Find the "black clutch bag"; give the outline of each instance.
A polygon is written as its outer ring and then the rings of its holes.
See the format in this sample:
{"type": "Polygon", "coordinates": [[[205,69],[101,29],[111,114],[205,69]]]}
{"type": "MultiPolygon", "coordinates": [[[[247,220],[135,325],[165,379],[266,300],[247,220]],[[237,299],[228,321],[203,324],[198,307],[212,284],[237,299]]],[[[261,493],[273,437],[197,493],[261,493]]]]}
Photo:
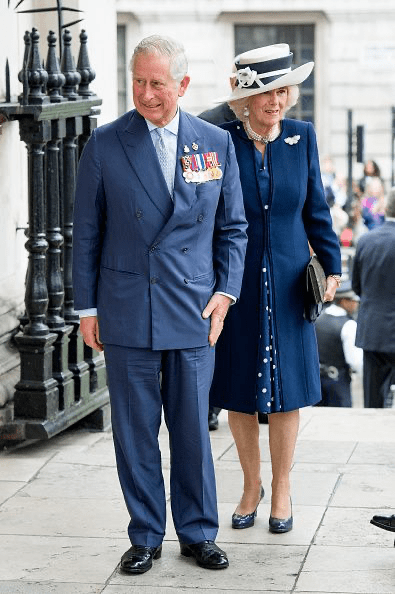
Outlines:
{"type": "Polygon", "coordinates": [[[304,314],[305,319],[313,323],[318,317],[322,311],[324,300],[324,296],[326,288],[326,275],[316,255],[313,255],[308,264],[306,271],[306,292],[304,314]]]}

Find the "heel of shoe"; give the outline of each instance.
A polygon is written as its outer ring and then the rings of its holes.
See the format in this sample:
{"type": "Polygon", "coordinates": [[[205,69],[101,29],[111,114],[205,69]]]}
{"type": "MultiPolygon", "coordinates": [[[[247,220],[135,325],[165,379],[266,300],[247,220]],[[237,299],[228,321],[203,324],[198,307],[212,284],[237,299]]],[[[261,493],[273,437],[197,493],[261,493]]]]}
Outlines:
{"type": "Polygon", "coordinates": [[[182,555],[186,557],[191,557],[192,555],[192,553],[189,548],[188,545],[180,544],[180,551],[181,555],[182,555]]]}
{"type": "Polygon", "coordinates": [[[153,557],[154,560],[160,559],[162,554],[162,546],[159,546],[153,557]]]}

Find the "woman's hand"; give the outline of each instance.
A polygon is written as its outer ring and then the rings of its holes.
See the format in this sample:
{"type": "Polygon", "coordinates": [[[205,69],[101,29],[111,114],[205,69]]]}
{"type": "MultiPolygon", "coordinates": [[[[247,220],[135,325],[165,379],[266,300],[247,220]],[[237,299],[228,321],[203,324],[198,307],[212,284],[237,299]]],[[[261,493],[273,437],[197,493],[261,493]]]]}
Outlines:
{"type": "Polygon", "coordinates": [[[324,296],[324,302],[330,302],[334,299],[336,291],[338,287],[338,283],[336,279],[332,276],[328,276],[326,279],[326,290],[324,296]]]}

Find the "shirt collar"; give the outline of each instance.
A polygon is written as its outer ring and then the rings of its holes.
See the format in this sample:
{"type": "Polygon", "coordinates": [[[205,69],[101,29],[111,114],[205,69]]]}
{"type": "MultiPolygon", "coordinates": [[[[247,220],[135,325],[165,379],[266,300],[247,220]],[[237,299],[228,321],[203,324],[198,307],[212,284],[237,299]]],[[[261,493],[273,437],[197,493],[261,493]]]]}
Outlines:
{"type": "MultiPolygon", "coordinates": [[[[164,128],[165,129],[176,136],[178,135],[179,121],[179,116],[180,112],[178,108],[177,111],[174,117],[164,128]]],[[[157,126],[151,122],[145,118],[150,134],[154,129],[158,128],[158,126],[157,126]]]]}

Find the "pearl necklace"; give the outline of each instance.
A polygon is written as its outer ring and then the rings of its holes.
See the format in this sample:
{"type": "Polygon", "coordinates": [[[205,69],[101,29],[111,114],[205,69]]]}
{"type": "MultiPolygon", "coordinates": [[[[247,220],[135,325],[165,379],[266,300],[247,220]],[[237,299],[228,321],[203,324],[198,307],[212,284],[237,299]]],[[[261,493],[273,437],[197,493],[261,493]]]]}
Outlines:
{"type": "Polygon", "coordinates": [[[244,122],[244,126],[248,137],[253,140],[259,142],[266,145],[270,142],[274,141],[281,133],[281,129],[280,124],[276,124],[273,131],[267,136],[260,135],[253,131],[250,125],[248,117],[244,122]]]}

